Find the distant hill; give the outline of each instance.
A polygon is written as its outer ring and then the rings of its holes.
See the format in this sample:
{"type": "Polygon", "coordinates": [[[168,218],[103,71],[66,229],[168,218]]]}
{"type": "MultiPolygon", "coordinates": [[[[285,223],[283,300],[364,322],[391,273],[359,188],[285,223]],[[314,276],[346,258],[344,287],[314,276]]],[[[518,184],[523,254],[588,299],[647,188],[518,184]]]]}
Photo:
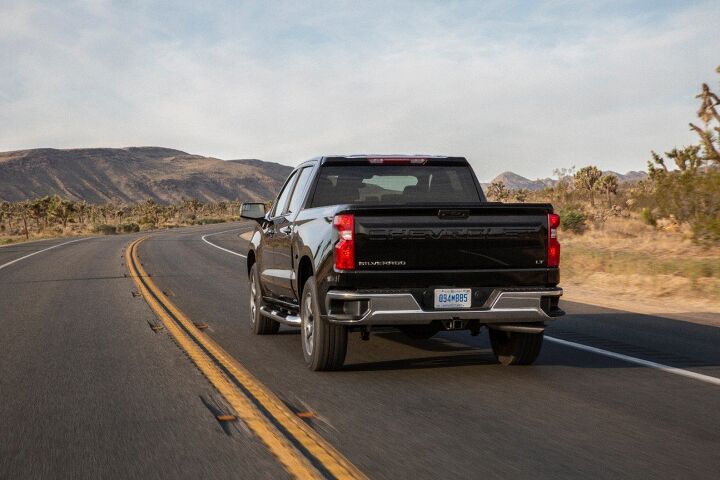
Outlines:
{"type": "Polygon", "coordinates": [[[491,182],[500,181],[504,183],[506,187],[513,190],[524,189],[531,190],[529,191],[541,190],[547,186],[551,186],[554,185],[555,181],[549,178],[542,180],[531,180],[515,173],[514,172],[506,171],[495,177],[491,182]]]}
{"type": "MultiPolygon", "coordinates": [[[[484,190],[491,182],[499,181],[503,182],[508,189],[513,190],[526,189],[532,191],[541,190],[546,187],[553,187],[558,180],[549,178],[533,180],[523,177],[513,172],[507,171],[500,174],[488,183],[483,184],[484,190]]],[[[605,171],[603,173],[616,175],[620,183],[631,182],[637,182],[647,177],[647,173],[640,171],[631,171],[625,174],[621,174],[613,171],[605,171]]]]}
{"type": "Polygon", "coordinates": [[[612,171],[605,171],[602,173],[609,174],[613,174],[617,176],[620,183],[635,182],[646,179],[649,175],[643,171],[630,171],[624,174],[622,174],[612,171]]]}
{"type": "Polygon", "coordinates": [[[54,194],[68,198],[96,203],[106,202],[113,199],[133,203],[150,199],[163,203],[176,202],[184,198],[194,197],[204,202],[236,200],[246,201],[271,199],[276,195],[291,170],[288,166],[252,159],[226,161],[162,147],[131,147],[127,148],[95,148],[62,150],[49,148],[4,152],[0,152],[0,200],[16,201],[54,194]]]}
{"type": "MultiPolygon", "coordinates": [[[[191,154],[178,150],[159,147],[130,147],[124,148],[53,149],[49,148],[0,152],[0,200],[15,201],[55,194],[72,199],[98,203],[116,200],[131,203],[152,199],[161,203],[177,202],[185,198],[195,197],[203,202],[237,200],[244,201],[273,199],[292,169],[288,166],[254,159],[223,160],[191,154]]],[[[507,170],[492,180],[501,181],[511,190],[524,189],[535,191],[555,184],[556,180],[549,178],[532,180],[507,170]]],[[[633,171],[623,174],[607,171],[618,176],[620,182],[637,181],[647,177],[646,173],[633,171]]]]}

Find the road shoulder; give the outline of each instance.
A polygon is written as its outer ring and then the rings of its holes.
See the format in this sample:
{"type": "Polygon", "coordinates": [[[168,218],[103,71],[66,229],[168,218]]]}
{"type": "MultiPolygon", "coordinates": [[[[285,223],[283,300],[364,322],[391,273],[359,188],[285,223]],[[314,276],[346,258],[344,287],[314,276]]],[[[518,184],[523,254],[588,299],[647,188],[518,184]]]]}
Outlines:
{"type": "Polygon", "coordinates": [[[588,289],[571,285],[561,285],[564,289],[563,300],[629,312],[650,315],[654,315],[672,319],[712,326],[720,326],[720,309],[689,303],[678,304],[657,299],[635,299],[621,298],[602,291],[588,289]]]}

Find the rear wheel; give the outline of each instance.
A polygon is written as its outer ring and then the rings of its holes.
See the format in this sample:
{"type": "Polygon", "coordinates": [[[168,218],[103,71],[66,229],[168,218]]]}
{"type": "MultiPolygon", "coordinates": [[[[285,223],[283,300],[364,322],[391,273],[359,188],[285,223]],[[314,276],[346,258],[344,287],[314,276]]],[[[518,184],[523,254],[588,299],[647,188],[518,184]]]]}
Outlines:
{"type": "Polygon", "coordinates": [[[310,277],[305,283],[301,303],[301,339],[304,358],[308,368],[314,371],[336,370],[342,367],[346,355],[348,335],[346,326],[332,324],[320,317],[320,304],[314,277],[310,277]]]}
{"type": "Polygon", "coordinates": [[[506,366],[511,365],[528,365],[533,363],[540,353],[544,337],[544,333],[535,333],[509,332],[493,329],[489,329],[490,340],[493,351],[499,363],[506,366]]]}
{"type": "Polygon", "coordinates": [[[259,275],[256,263],[251,268],[249,276],[249,311],[252,328],[254,333],[258,335],[276,334],[279,329],[279,323],[269,318],[263,316],[260,312],[260,308],[264,305],[259,279],[259,275]]]}

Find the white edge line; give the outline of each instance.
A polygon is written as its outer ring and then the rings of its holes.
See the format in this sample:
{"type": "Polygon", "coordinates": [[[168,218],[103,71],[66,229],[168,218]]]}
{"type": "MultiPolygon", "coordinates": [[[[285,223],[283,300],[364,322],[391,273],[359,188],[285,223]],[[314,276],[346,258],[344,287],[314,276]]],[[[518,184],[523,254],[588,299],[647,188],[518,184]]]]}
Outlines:
{"type": "Polygon", "coordinates": [[[2,265],[0,265],[0,270],[11,265],[38,254],[61,246],[89,239],[90,237],[85,238],[77,239],[55,245],[32,253],[16,259],[2,265]]]}
{"type": "Polygon", "coordinates": [[[707,383],[720,386],[720,378],[710,376],[679,368],[669,366],[646,360],[641,359],[610,351],[548,336],[543,337],[549,341],[570,347],[625,361],[631,363],[651,368],[697,380],[707,383]]]}
{"type": "Polygon", "coordinates": [[[45,238],[40,238],[32,240],[28,240],[17,242],[13,242],[0,245],[0,249],[3,248],[18,246],[30,245],[41,242],[45,242],[57,240],[62,239],[62,237],[49,237],[45,238]]]}
{"type": "Polygon", "coordinates": [[[206,237],[226,233],[244,228],[245,227],[240,227],[224,231],[207,234],[201,237],[202,241],[216,248],[226,252],[243,258],[247,258],[247,256],[226,248],[217,245],[209,241],[206,237]]]}

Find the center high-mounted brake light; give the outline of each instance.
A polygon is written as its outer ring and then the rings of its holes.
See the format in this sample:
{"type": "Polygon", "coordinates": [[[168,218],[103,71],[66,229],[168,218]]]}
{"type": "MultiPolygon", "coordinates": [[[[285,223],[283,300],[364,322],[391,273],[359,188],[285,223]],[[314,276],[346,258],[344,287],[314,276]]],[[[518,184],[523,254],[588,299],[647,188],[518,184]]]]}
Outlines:
{"type": "Polygon", "coordinates": [[[338,270],[355,270],[354,221],[354,215],[350,214],[339,214],[334,217],[333,222],[333,226],[339,231],[339,241],[336,243],[334,251],[335,257],[335,268],[338,270]]]}
{"type": "Polygon", "coordinates": [[[560,216],[553,213],[548,214],[548,233],[547,256],[547,267],[558,267],[560,262],[560,244],[557,238],[557,230],[560,224],[560,216]]]}
{"type": "Polygon", "coordinates": [[[424,158],[394,158],[368,158],[368,163],[376,165],[424,165],[428,160],[424,158]]]}

